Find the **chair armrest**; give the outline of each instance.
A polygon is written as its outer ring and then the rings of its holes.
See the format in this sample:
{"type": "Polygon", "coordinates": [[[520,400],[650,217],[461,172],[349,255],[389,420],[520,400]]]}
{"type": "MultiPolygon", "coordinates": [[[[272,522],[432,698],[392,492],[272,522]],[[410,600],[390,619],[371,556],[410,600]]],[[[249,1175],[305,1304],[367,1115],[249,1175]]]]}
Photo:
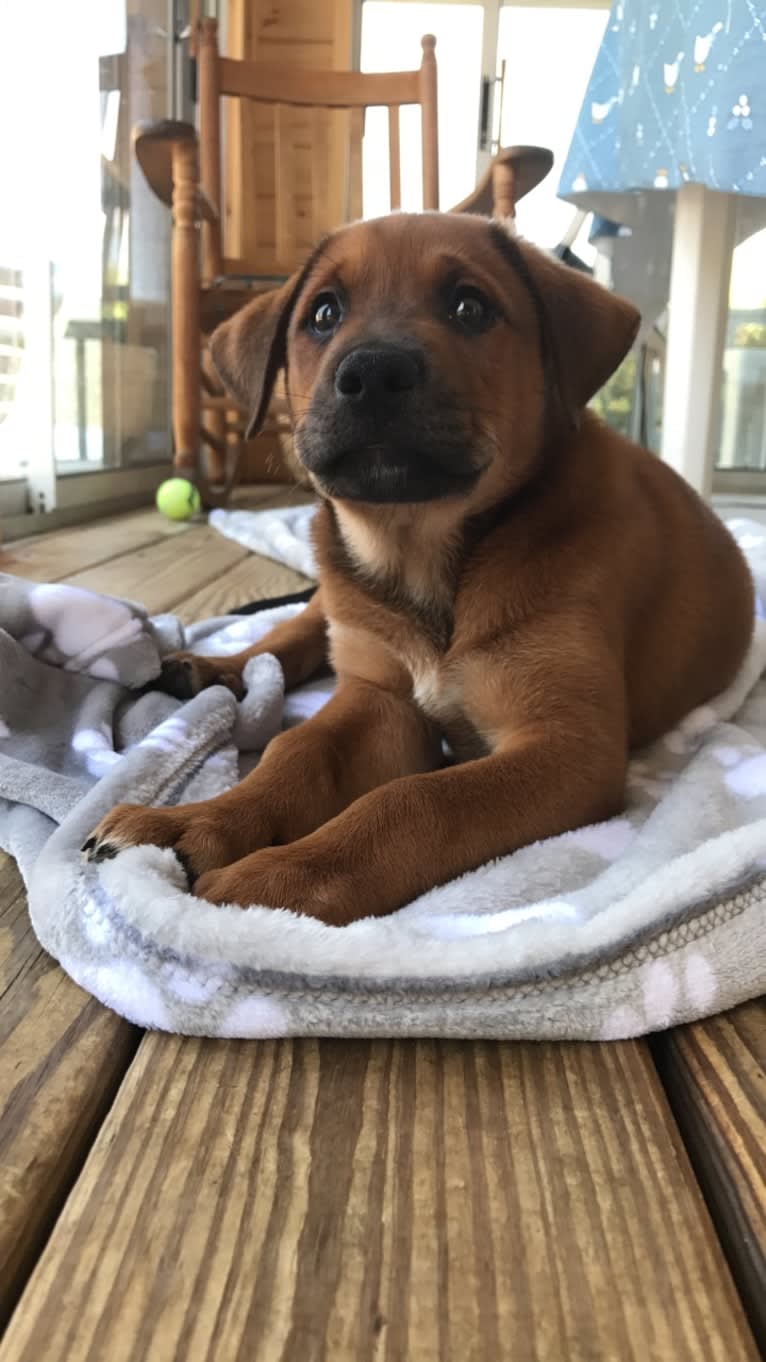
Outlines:
{"type": "Polygon", "coordinates": [[[554,161],[553,153],[547,148],[532,146],[516,146],[499,149],[474,191],[450,211],[471,213],[489,216],[513,216],[514,205],[541,182],[551,169],[554,161]]]}
{"type": "MultiPolygon", "coordinates": [[[[197,131],[190,123],[174,120],[154,121],[142,121],[135,126],[132,133],[132,142],[136,157],[149,186],[160,201],[172,208],[173,188],[173,150],[179,143],[198,143],[197,131]]],[[[215,223],[218,219],[218,211],[200,188],[198,194],[200,216],[207,221],[215,223]]]]}

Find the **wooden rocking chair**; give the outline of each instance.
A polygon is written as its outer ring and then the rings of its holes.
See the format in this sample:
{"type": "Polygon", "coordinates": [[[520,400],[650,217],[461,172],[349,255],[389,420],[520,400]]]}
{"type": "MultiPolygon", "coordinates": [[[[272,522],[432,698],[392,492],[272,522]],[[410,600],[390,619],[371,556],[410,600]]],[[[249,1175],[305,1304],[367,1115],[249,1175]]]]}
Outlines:
{"type": "MultiPolygon", "coordinates": [[[[329,111],[344,111],[345,193],[341,222],[361,216],[361,141],[365,109],[380,106],[388,108],[390,208],[401,207],[399,108],[412,103],[421,107],[423,209],[439,208],[436,38],[427,34],[422,40],[422,61],[418,70],[390,73],[309,70],[228,59],[218,53],[216,20],[203,18],[196,31],[200,130],[178,120],[138,125],[133,134],[136,155],[150,187],[172,210],[172,418],[175,472],[196,482],[206,506],[225,503],[234,484],[244,441],[246,414],[237,408],[221,386],[207,356],[206,339],[215,327],[247,302],[254,292],[278,286],[306,254],[295,233],[296,147],[289,121],[290,111],[300,110],[311,122],[312,235],[317,238],[340,223],[323,221],[323,167],[320,149],[329,152],[329,111]],[[223,255],[221,147],[221,106],[223,97],[237,97],[273,110],[274,242],[269,255],[278,268],[258,276],[243,273],[243,262],[223,255]]],[[[545,177],[554,159],[544,147],[512,147],[499,152],[478,187],[454,211],[513,217],[517,201],[545,177]]],[[[285,403],[275,400],[270,416],[270,434],[287,431],[285,403]]]]}

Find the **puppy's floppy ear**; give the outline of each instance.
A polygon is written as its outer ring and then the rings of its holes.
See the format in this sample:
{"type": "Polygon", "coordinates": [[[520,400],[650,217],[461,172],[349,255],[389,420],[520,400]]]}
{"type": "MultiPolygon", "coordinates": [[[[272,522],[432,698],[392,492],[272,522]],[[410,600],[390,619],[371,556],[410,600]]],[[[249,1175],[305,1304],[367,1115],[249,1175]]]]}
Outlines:
{"type": "Polygon", "coordinates": [[[527,285],[535,304],[542,332],[544,358],[552,359],[555,379],[564,410],[572,420],[615,370],[632,345],[640,323],[640,313],[631,303],[594,282],[588,275],[559,261],[518,238],[512,239],[498,227],[495,239],[509,262],[527,285]]]}
{"type": "Polygon", "coordinates": [[[263,424],[278,373],[286,364],[286,338],[293,309],[301,289],[312,268],[325,249],[329,238],[325,236],[310,254],[303,265],[281,287],[258,295],[248,304],[214,331],[209,342],[211,355],[222,380],[235,399],[250,413],[246,438],[258,432],[263,424]]]}
{"type": "Polygon", "coordinates": [[[302,270],[279,288],[260,294],[212,333],[208,344],[216,369],[229,392],[250,415],[245,437],[250,438],[263,424],[277,375],[286,362],[286,335],[292,309],[303,275],[302,270]]]}

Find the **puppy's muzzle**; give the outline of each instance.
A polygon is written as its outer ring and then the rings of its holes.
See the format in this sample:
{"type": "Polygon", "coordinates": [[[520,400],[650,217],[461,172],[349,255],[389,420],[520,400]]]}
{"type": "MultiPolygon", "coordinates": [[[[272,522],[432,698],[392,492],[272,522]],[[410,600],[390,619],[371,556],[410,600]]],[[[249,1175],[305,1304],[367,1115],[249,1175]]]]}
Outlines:
{"type": "Polygon", "coordinates": [[[455,420],[445,423],[445,412],[450,408],[435,393],[425,351],[414,342],[369,342],[348,350],[317,392],[305,424],[295,435],[300,459],[331,496],[379,502],[421,501],[465,491],[479,475],[468,443],[455,420]]]}

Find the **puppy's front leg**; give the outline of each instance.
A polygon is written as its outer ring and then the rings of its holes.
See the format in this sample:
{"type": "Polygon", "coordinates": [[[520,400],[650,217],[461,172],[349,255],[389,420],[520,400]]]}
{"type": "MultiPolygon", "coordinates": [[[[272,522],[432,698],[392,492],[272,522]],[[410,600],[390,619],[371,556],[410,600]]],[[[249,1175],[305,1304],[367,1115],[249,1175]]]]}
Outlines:
{"type": "MultiPolygon", "coordinates": [[[[596,640],[590,652],[573,646],[584,635],[581,627],[570,648],[559,645],[551,658],[540,648],[526,658],[520,645],[511,666],[478,652],[464,675],[464,692],[474,714],[494,737],[494,754],[460,765],[391,781],[361,798],[315,832],[288,847],[271,847],[202,879],[195,892],[216,903],[257,904],[288,908],[339,926],[363,917],[390,913],[427,890],[523,846],[615,814],[623,804],[627,757],[624,689],[619,665],[596,640]]],[[[554,639],[566,639],[563,628],[554,639]]]]}
{"type": "Polygon", "coordinates": [[[440,759],[439,733],[410,700],[360,680],[340,680],[332,699],[310,720],[278,736],[269,744],[257,768],[233,789],[209,801],[163,809],[120,804],[102,820],[82,850],[95,861],[111,858],[128,845],[151,844],[174,848],[192,880],[262,848],[286,844],[308,835],[370,789],[395,777],[431,769],[440,759]]]}
{"type": "Polygon", "coordinates": [[[180,699],[189,699],[210,686],[223,684],[239,698],[244,692],[243,672],[247,661],[252,657],[269,653],[276,657],[283,669],[286,690],[292,689],[318,672],[328,661],[327,626],[319,589],[303,610],[275,627],[259,642],[235,654],[208,657],[185,651],[171,654],[163,660],[161,674],[156,684],[157,688],[180,699]]]}
{"type": "Polygon", "coordinates": [[[620,806],[625,775],[624,759],[601,753],[585,776],[570,765],[573,753],[535,733],[521,738],[515,750],[448,768],[393,781],[365,795],[315,832],[290,846],[265,849],[199,879],[194,892],[211,902],[286,907],[339,927],[362,917],[389,914],[429,889],[522,846],[614,814],[620,806]]]}

